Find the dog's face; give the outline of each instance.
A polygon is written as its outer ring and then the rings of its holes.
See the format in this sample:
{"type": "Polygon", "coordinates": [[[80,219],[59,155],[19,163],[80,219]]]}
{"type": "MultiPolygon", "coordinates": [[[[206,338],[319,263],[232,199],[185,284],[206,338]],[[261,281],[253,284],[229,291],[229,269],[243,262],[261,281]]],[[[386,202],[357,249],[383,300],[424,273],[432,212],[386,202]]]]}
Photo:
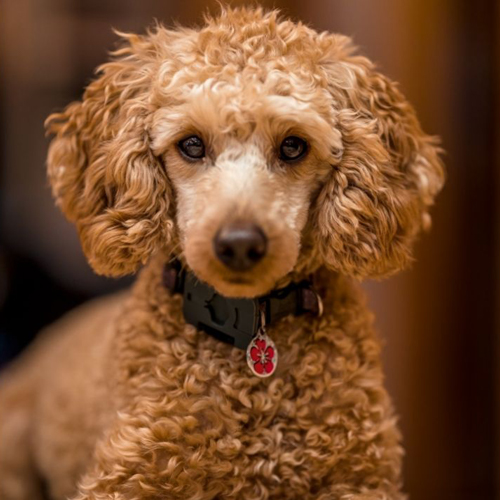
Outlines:
{"type": "Polygon", "coordinates": [[[227,296],[255,296],[266,292],[295,267],[300,252],[302,235],[312,201],[331,170],[332,152],[342,148],[340,133],[336,130],[328,107],[320,102],[321,92],[307,104],[299,99],[308,91],[301,92],[300,82],[290,83],[294,75],[280,75],[268,80],[264,66],[223,79],[221,66],[209,82],[203,82],[189,71],[183,76],[187,85],[181,87],[172,106],[160,107],[153,116],[151,132],[153,153],[161,158],[176,195],[176,219],[181,247],[188,265],[201,278],[227,296]]]}
{"type": "Polygon", "coordinates": [[[410,258],[410,245],[421,227],[428,224],[427,208],[443,184],[443,172],[434,139],[422,133],[413,111],[391,82],[376,72],[368,60],[353,55],[348,38],[314,31],[257,10],[229,10],[200,30],[167,31],[161,27],[144,37],[126,36],[127,45],[116,53],[116,60],[103,66],[101,75],[87,90],[82,101],[49,118],[49,130],[57,133],[49,152],[49,173],[57,200],[70,219],[76,221],[88,259],[98,272],[114,275],[132,272],[156,250],[179,255],[197,275],[226,296],[258,296],[277,285],[288,275],[309,272],[322,265],[356,277],[384,275],[404,267],[410,258]]]}

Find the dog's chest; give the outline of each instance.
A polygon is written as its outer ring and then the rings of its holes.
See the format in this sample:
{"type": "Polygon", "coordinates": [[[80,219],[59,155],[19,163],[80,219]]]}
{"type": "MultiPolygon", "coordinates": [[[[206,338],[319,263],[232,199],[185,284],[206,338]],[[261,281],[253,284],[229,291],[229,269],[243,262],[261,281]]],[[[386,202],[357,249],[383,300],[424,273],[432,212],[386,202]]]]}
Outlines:
{"type": "MultiPolygon", "coordinates": [[[[335,460],[334,448],[342,446],[346,439],[346,430],[327,421],[333,410],[324,377],[334,351],[327,352],[321,344],[306,348],[298,341],[296,348],[287,336],[275,343],[282,353],[277,371],[271,378],[263,380],[253,376],[246,365],[244,353],[201,334],[195,352],[181,342],[175,341],[156,358],[154,374],[142,387],[138,404],[133,412],[139,412],[146,440],[138,443],[144,458],[143,468],[162,491],[183,491],[185,495],[203,490],[203,498],[241,498],[236,494],[259,498],[263,494],[285,499],[291,493],[305,497],[321,485],[335,460]]],[[[307,333],[289,323],[290,336],[301,336],[307,333]]],[[[330,374],[325,377],[331,381],[334,375],[330,374]]]]}

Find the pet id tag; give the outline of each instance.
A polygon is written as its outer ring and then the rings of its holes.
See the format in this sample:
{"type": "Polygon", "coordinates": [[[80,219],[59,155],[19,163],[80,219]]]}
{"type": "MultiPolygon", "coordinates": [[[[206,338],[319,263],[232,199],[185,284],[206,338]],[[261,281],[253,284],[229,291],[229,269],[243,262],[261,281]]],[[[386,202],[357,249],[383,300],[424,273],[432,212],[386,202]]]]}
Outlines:
{"type": "Polygon", "coordinates": [[[246,355],[248,365],[253,374],[262,378],[268,377],[274,373],[276,369],[278,360],[278,353],[275,344],[267,334],[262,326],[258,331],[257,335],[253,338],[247,348],[246,355]]]}

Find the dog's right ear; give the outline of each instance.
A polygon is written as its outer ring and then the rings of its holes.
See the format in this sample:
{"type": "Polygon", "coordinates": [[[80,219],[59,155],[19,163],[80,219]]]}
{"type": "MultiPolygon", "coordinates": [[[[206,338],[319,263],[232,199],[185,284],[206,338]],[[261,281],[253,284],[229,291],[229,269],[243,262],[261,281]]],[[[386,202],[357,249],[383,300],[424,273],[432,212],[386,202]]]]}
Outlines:
{"type": "Polygon", "coordinates": [[[318,235],[317,240],[325,264],[332,269],[359,278],[381,278],[405,268],[412,262],[412,246],[419,232],[430,227],[430,208],[443,185],[445,176],[439,141],[422,130],[413,108],[391,80],[378,72],[373,63],[358,55],[349,38],[337,35],[320,39],[326,45],[322,51],[324,75],[331,95],[339,132],[342,137],[342,150],[336,152],[330,177],[319,194],[316,206],[318,235]]]}
{"type": "Polygon", "coordinates": [[[55,136],[50,145],[48,156],[48,175],[56,201],[68,219],[76,224],[85,254],[94,270],[100,274],[118,276],[131,273],[155,251],[166,245],[171,238],[173,227],[170,202],[171,196],[168,180],[162,164],[151,152],[148,125],[151,114],[150,94],[156,65],[155,57],[157,53],[152,36],[122,35],[125,40],[124,46],[113,54],[113,60],[98,69],[99,77],[88,86],[81,101],[70,104],[63,112],[51,115],[46,122],[47,131],[55,136]]]}

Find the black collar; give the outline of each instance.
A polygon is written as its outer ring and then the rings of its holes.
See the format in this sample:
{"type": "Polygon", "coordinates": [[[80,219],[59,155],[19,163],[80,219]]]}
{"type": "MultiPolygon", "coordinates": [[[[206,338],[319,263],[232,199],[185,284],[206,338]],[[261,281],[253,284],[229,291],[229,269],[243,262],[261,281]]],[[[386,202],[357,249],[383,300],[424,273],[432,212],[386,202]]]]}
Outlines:
{"type": "Polygon", "coordinates": [[[263,320],[267,326],[289,314],[298,315],[310,312],[320,316],[322,312],[321,299],[313,289],[310,281],[305,280],[299,283],[292,283],[286,287],[272,291],[268,294],[254,299],[247,299],[227,298],[219,294],[212,288],[197,279],[193,273],[185,271],[178,260],[165,265],[163,276],[163,285],[173,293],[183,293],[183,312],[186,322],[193,325],[220,340],[241,349],[246,350],[249,344],[263,325],[263,320]]]}

